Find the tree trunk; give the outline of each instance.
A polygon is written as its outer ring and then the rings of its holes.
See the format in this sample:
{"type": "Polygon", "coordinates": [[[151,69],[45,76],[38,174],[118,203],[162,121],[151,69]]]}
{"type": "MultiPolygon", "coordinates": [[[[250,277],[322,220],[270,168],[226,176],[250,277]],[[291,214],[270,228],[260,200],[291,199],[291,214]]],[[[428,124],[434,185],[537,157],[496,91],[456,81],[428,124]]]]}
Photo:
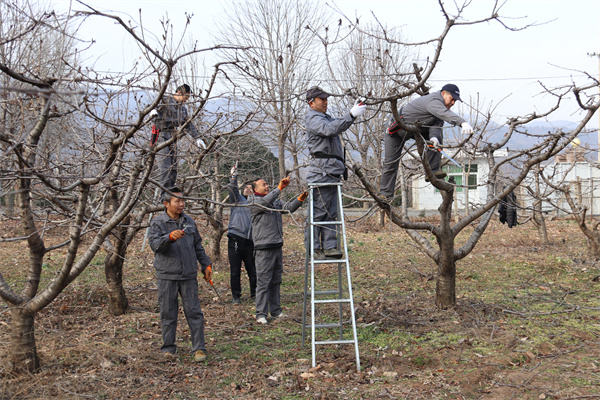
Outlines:
{"type": "Polygon", "coordinates": [[[34,329],[35,314],[25,310],[24,308],[17,306],[12,309],[11,336],[11,343],[10,350],[13,366],[13,372],[18,373],[32,373],[39,370],[40,364],[36,348],[34,329]]]}
{"type": "Polygon", "coordinates": [[[450,222],[452,216],[451,211],[455,192],[452,187],[450,191],[441,191],[443,200],[439,208],[441,220],[440,223],[440,230],[436,237],[440,250],[438,262],[438,274],[436,284],[436,298],[435,305],[441,309],[447,309],[455,306],[456,301],[455,288],[456,268],[454,254],[455,237],[452,231],[450,222]]]}
{"type": "MultiPolygon", "coordinates": [[[[438,275],[436,285],[436,299],[435,303],[438,308],[445,309],[454,307],[456,303],[456,294],[455,290],[456,280],[456,266],[453,257],[453,250],[449,252],[443,250],[444,247],[448,247],[448,243],[442,243],[442,251],[442,255],[438,264],[438,275]]],[[[453,242],[450,248],[453,249],[453,242]]],[[[444,241],[448,240],[446,237],[444,241]]]]}
{"type": "MultiPolygon", "coordinates": [[[[127,228],[120,226],[114,230],[115,236],[116,246],[113,246],[112,250],[106,258],[104,265],[109,304],[109,313],[114,316],[124,315],[128,309],[128,300],[123,285],[123,266],[128,245],[126,238],[127,228]]],[[[125,225],[129,224],[129,218],[126,218],[125,225]]]]}
{"type": "Polygon", "coordinates": [[[221,256],[221,252],[220,245],[224,230],[221,225],[221,228],[213,226],[209,234],[209,242],[205,249],[210,258],[213,263],[219,260],[221,256]]]}
{"type": "Polygon", "coordinates": [[[542,204],[541,200],[537,200],[534,204],[533,211],[533,221],[538,231],[539,237],[543,244],[549,244],[547,229],[545,222],[545,219],[541,210],[541,204],[542,204]]]}

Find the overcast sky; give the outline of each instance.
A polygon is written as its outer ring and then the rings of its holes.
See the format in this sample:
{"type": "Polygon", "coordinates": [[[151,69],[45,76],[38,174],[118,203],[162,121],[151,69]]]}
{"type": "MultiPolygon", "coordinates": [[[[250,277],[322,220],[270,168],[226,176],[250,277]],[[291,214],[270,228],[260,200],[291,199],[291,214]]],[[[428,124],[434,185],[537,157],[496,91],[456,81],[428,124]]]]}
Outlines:
{"type": "MultiPolygon", "coordinates": [[[[600,0],[507,0],[499,15],[511,18],[504,21],[518,28],[528,24],[542,24],[519,32],[512,32],[495,23],[453,28],[446,42],[439,65],[429,82],[436,89],[449,81],[460,86],[462,99],[478,98],[498,106],[495,119],[502,123],[510,116],[546,111],[550,104],[547,97],[540,95],[542,91],[539,81],[550,87],[585,81],[585,71],[598,79],[600,58],[587,53],[600,53],[600,0]]],[[[372,18],[371,10],[383,24],[399,26],[406,38],[416,41],[437,37],[442,31],[445,22],[436,0],[343,0],[336,3],[328,2],[332,8],[341,9],[348,17],[361,16],[364,20],[372,18]]],[[[158,21],[167,13],[176,24],[183,25],[185,12],[194,13],[191,33],[201,46],[209,43],[215,21],[222,16],[222,1],[205,0],[187,1],[122,0],[118,1],[92,0],[85,2],[101,10],[137,17],[141,8],[146,29],[154,24],[159,27],[158,21]]],[[[131,45],[125,41],[121,29],[95,18],[94,23],[84,23],[80,33],[98,41],[88,61],[96,62],[96,68],[116,71],[129,66],[134,55],[131,45]]],[[[469,20],[483,18],[489,15],[493,0],[475,0],[463,17],[469,20]]],[[[572,99],[552,119],[577,120],[576,107],[572,99]]],[[[69,1],[55,0],[60,8],[68,7],[69,1]]],[[[453,13],[455,1],[447,0],[448,11],[453,13]]],[[[81,4],[73,3],[72,8],[82,9],[81,4]]],[[[591,127],[599,126],[596,117],[591,127]]],[[[422,56],[427,56],[427,50],[421,50],[422,56]]],[[[467,109],[456,108],[459,113],[467,109]]],[[[154,31],[160,35],[160,28],[154,31]]]]}

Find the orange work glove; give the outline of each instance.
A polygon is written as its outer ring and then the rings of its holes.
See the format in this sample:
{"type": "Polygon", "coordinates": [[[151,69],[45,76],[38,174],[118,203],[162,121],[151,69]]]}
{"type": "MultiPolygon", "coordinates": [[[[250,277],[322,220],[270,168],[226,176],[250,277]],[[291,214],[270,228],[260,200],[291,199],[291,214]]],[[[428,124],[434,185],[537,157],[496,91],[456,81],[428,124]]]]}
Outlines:
{"type": "Polygon", "coordinates": [[[298,196],[298,200],[302,202],[305,201],[309,194],[308,191],[306,191],[302,193],[298,196]]]}
{"type": "Polygon", "coordinates": [[[176,231],[172,231],[169,235],[169,239],[173,242],[183,237],[185,234],[183,230],[174,230],[176,231]]]}
{"type": "Polygon", "coordinates": [[[207,266],[203,273],[204,275],[204,280],[212,284],[212,268],[210,264],[209,266],[207,266]]]}
{"type": "Polygon", "coordinates": [[[279,182],[278,189],[281,190],[282,190],[288,186],[290,182],[290,178],[288,177],[284,177],[286,178],[281,179],[280,184],[279,182]]]}

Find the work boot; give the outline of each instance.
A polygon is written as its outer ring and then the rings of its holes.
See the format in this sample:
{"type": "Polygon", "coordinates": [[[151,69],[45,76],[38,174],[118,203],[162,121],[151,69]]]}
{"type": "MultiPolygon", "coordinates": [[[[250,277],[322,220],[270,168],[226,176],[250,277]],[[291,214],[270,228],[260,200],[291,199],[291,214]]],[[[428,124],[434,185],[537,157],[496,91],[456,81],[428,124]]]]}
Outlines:
{"type": "Polygon", "coordinates": [[[206,355],[204,351],[202,350],[197,350],[195,353],[194,359],[196,362],[205,361],[206,359],[206,355]]]}
{"type": "MultiPolygon", "coordinates": [[[[442,179],[446,177],[447,176],[446,172],[445,172],[441,170],[435,170],[433,172],[437,179],[442,179]]],[[[427,182],[429,182],[429,179],[427,178],[424,180],[427,182]]]]}
{"type": "Polygon", "coordinates": [[[272,318],[275,319],[282,319],[287,317],[287,315],[286,315],[282,312],[276,315],[272,315],[272,318]]]}
{"type": "Polygon", "coordinates": [[[343,252],[337,249],[325,249],[324,252],[325,256],[329,258],[340,259],[343,257],[343,252]]]}
{"type": "Polygon", "coordinates": [[[241,304],[241,301],[239,297],[234,297],[232,300],[232,304],[237,305],[241,304]]]}
{"type": "Polygon", "coordinates": [[[323,250],[319,249],[316,249],[314,253],[314,260],[325,260],[326,258],[325,254],[324,254],[323,250]]]}

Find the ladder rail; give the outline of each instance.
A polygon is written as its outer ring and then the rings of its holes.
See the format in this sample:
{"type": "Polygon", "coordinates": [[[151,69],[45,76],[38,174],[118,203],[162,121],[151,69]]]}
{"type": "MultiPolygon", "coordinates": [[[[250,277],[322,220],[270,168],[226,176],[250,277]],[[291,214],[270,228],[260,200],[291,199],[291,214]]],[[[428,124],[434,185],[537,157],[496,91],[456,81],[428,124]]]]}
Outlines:
{"type": "Polygon", "coordinates": [[[311,330],[311,342],[312,366],[316,367],[316,345],[329,344],[354,344],[357,371],[361,371],[356,325],[347,242],[345,222],[343,211],[342,192],[342,182],[336,183],[309,183],[308,221],[307,228],[309,232],[305,236],[305,247],[308,251],[305,257],[305,278],[303,302],[302,345],[305,346],[306,330],[309,326],[311,330]],[[331,260],[315,260],[314,255],[315,226],[334,225],[336,232],[338,245],[338,249],[343,249],[344,258],[331,260]],[[314,221],[314,189],[328,186],[337,186],[337,195],[338,217],[336,221],[314,221]],[[338,283],[337,291],[333,290],[318,291],[315,287],[315,267],[322,264],[337,264],[337,276],[338,283]],[[339,324],[317,324],[315,320],[315,304],[335,304],[337,303],[339,308],[339,324]],[[316,340],[316,329],[325,328],[339,328],[339,340],[316,340]],[[350,305],[350,317],[352,328],[352,340],[345,340],[343,333],[343,307],[350,305]],[[342,263],[345,267],[346,283],[348,290],[348,297],[344,298],[342,263]],[[336,299],[316,299],[314,295],[337,295],[336,299]],[[308,298],[310,294],[310,325],[306,320],[308,298]],[[310,269],[310,284],[308,275],[310,269]]]}

